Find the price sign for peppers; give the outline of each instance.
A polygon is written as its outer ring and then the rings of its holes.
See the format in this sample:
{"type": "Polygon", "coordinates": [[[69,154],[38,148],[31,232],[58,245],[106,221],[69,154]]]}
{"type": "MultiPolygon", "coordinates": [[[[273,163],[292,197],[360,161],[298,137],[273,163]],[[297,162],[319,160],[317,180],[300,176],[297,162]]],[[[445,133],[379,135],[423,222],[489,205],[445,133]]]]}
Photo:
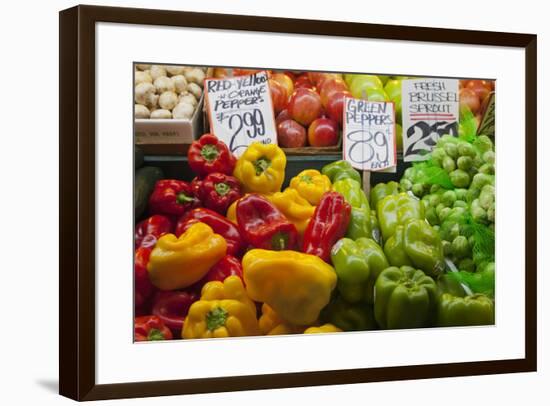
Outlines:
{"type": "Polygon", "coordinates": [[[346,98],[344,112],[343,145],[343,156],[354,168],[362,170],[378,171],[396,166],[395,127],[395,119],[394,104],[392,103],[370,101],[351,98],[346,98]]]}
{"type": "Polygon", "coordinates": [[[425,160],[441,136],[447,134],[458,136],[459,105],[458,86],[459,81],[455,79],[445,79],[430,78],[426,79],[402,80],[402,108],[403,130],[403,143],[404,161],[408,162],[425,160]]]}
{"type": "Polygon", "coordinates": [[[252,142],[260,142],[266,144],[277,144],[276,129],[271,97],[268,82],[268,76],[264,70],[250,75],[220,79],[209,79],[205,80],[205,87],[208,113],[211,130],[216,136],[225,142],[236,156],[240,156],[252,142]]]}

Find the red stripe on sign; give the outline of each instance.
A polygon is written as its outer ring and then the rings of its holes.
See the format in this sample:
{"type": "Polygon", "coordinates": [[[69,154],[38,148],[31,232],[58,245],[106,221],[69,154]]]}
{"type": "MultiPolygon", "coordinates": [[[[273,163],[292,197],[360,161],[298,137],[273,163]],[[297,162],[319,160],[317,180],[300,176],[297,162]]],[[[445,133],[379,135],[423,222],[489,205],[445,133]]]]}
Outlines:
{"type": "Polygon", "coordinates": [[[421,116],[417,117],[411,117],[411,119],[416,120],[426,119],[430,120],[434,120],[438,119],[443,120],[454,120],[454,117],[441,117],[439,118],[431,116],[421,116]]]}
{"type": "Polygon", "coordinates": [[[438,113],[434,114],[426,113],[411,113],[411,116],[428,116],[426,115],[433,116],[443,116],[450,117],[448,116],[454,117],[454,114],[448,114],[438,113]]]}

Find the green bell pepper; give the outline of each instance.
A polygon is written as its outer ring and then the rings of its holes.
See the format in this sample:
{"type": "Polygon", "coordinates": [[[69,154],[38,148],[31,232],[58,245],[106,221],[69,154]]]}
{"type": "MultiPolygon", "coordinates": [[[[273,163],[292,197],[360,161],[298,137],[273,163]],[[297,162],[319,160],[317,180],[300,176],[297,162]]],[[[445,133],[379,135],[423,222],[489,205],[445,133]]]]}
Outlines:
{"type": "Polygon", "coordinates": [[[438,233],[425,220],[410,220],[403,225],[398,225],[394,234],[385,243],[384,250],[389,262],[393,266],[414,266],[422,270],[431,276],[436,277],[445,269],[443,245],[438,233]]]}
{"type": "Polygon", "coordinates": [[[437,325],[442,327],[457,326],[490,325],[494,324],[494,303],[490,298],[482,294],[476,294],[464,297],[458,297],[448,293],[444,293],[439,297],[437,308],[437,325]]]}
{"type": "Polygon", "coordinates": [[[437,286],[433,279],[420,270],[407,266],[399,267],[389,267],[380,274],[375,284],[375,299],[374,308],[375,318],[379,326],[384,329],[417,328],[430,326],[434,321],[437,304],[437,286]]]}
{"type": "Polygon", "coordinates": [[[351,303],[355,303],[365,301],[371,304],[373,303],[374,289],[374,284],[379,274],[389,266],[388,262],[380,246],[370,238],[360,238],[355,241],[348,238],[342,238],[332,247],[331,257],[332,263],[338,277],[337,288],[341,296],[347,301],[351,303]]]}
{"type": "Polygon", "coordinates": [[[339,160],[326,165],[322,169],[322,174],[328,176],[332,183],[342,179],[351,178],[361,184],[361,176],[358,171],[353,168],[349,162],[343,160],[339,160]]]}
{"type": "Polygon", "coordinates": [[[372,306],[365,303],[357,303],[351,304],[347,302],[341,297],[335,297],[322,311],[320,317],[323,323],[330,323],[343,330],[344,331],[356,331],[373,330],[377,328],[372,306]]]}
{"type": "Polygon", "coordinates": [[[355,240],[355,239],[363,237],[374,238],[378,232],[371,229],[372,223],[371,212],[368,200],[362,188],[360,183],[350,178],[346,178],[337,181],[333,183],[332,188],[335,191],[343,195],[345,199],[352,207],[350,219],[346,236],[347,237],[355,240]]]}
{"type": "Polygon", "coordinates": [[[397,225],[404,225],[408,220],[415,219],[419,219],[424,220],[425,216],[423,203],[418,199],[406,193],[398,193],[400,194],[386,196],[377,203],[377,216],[384,241],[387,241],[395,232],[397,225]]]}
{"type": "Polygon", "coordinates": [[[394,181],[391,181],[387,183],[379,183],[372,188],[370,192],[370,203],[371,207],[376,208],[379,201],[385,197],[391,195],[395,195],[400,193],[400,184],[394,181]]]}
{"type": "Polygon", "coordinates": [[[446,293],[450,294],[457,297],[463,297],[467,295],[461,283],[456,280],[456,279],[452,277],[450,273],[444,273],[439,276],[436,281],[438,289],[439,295],[440,296],[446,293]]]}

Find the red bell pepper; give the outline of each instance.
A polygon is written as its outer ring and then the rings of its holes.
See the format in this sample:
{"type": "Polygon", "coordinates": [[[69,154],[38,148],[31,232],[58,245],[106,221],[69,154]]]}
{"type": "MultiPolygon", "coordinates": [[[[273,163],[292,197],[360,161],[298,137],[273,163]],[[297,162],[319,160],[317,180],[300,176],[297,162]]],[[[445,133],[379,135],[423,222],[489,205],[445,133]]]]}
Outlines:
{"type": "Polygon", "coordinates": [[[228,175],[232,175],[236,163],[236,159],[225,143],[218,139],[215,135],[207,133],[203,135],[197,140],[192,143],[188,151],[188,161],[189,165],[195,174],[202,177],[215,172],[220,172],[228,175]]]}
{"type": "Polygon", "coordinates": [[[221,235],[226,240],[227,246],[227,255],[240,256],[245,246],[244,242],[238,227],[226,218],[219,214],[211,210],[204,208],[198,208],[189,212],[180,218],[175,229],[175,234],[178,238],[182,234],[193,224],[197,222],[201,222],[210,226],[216,234],[221,235]]]}
{"type": "Polygon", "coordinates": [[[237,220],[241,234],[249,244],[257,248],[261,248],[271,250],[291,250],[296,248],[298,239],[298,234],[296,228],[284,215],[281,211],[263,196],[256,194],[250,194],[238,201],[236,210],[237,220]]]}
{"type": "Polygon", "coordinates": [[[171,216],[181,216],[191,209],[199,206],[200,202],[194,194],[189,183],[179,180],[166,179],[157,181],[154,189],[149,201],[149,210],[151,214],[161,214],[171,216]]]}
{"type": "Polygon", "coordinates": [[[143,307],[155,289],[149,279],[147,268],[147,266],[152,249],[152,247],[140,247],[135,250],[134,265],[134,284],[135,298],[134,303],[137,308],[143,307]]]}
{"type": "Polygon", "coordinates": [[[303,252],[317,256],[323,259],[325,262],[330,263],[330,255],[332,247],[337,241],[345,235],[349,224],[351,212],[351,207],[340,193],[334,192],[326,192],[323,195],[304,233],[303,242],[303,252]]]}
{"type": "Polygon", "coordinates": [[[243,272],[242,265],[239,259],[231,255],[226,255],[212,267],[209,271],[201,281],[203,285],[208,282],[215,281],[219,281],[223,282],[227,277],[235,275],[240,277],[243,281],[243,272]]]}
{"type": "Polygon", "coordinates": [[[215,211],[223,215],[225,215],[229,206],[236,200],[237,200],[242,196],[240,183],[235,177],[223,174],[224,173],[211,173],[202,180],[197,195],[201,201],[204,207],[215,211]]]}
{"type": "Polygon", "coordinates": [[[135,228],[135,248],[144,247],[154,247],[158,238],[163,235],[172,232],[173,225],[171,221],[168,217],[161,215],[154,215],[137,224],[135,228]]]}
{"type": "Polygon", "coordinates": [[[135,341],[146,341],[169,340],[173,338],[172,333],[157,316],[148,315],[146,316],[135,317],[134,332],[135,341]]]}
{"type": "Polygon", "coordinates": [[[184,320],[188,312],[191,305],[200,298],[200,293],[199,293],[190,289],[183,291],[158,291],[154,298],[152,312],[158,318],[171,330],[174,335],[180,337],[183,326],[184,320]]]}

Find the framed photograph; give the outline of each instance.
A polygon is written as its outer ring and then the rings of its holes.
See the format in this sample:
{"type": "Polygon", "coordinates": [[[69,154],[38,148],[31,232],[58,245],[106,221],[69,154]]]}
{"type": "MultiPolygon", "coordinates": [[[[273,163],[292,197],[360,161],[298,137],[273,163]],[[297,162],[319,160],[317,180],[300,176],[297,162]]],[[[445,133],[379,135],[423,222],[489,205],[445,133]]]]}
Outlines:
{"type": "Polygon", "coordinates": [[[537,59],[536,35],[140,9],[80,6],[60,11],[60,394],[77,401],[536,371],[536,242],[537,59]]]}

